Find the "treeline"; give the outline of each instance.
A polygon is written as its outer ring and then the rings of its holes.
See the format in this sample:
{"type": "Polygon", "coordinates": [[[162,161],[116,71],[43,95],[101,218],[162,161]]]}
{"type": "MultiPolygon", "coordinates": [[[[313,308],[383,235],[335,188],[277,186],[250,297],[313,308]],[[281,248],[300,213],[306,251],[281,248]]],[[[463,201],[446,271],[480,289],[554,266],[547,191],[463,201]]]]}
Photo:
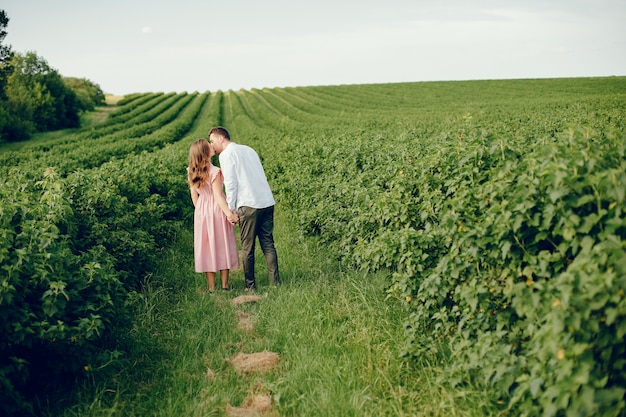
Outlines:
{"type": "Polygon", "coordinates": [[[0,10],[0,142],[19,141],[29,139],[33,133],[80,126],[80,113],[92,110],[97,106],[105,103],[105,97],[100,87],[87,79],[62,77],[56,70],[49,66],[45,59],[38,56],[35,52],[17,53],[12,51],[10,45],[3,44],[9,19],[4,10],[0,10]]]}

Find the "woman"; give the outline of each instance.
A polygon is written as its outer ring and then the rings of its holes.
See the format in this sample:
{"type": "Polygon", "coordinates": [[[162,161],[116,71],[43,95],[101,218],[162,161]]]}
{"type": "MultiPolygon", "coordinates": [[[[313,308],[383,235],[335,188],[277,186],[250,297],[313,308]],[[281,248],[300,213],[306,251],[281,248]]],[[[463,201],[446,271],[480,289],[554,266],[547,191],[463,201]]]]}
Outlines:
{"type": "Polygon", "coordinates": [[[215,279],[216,271],[220,270],[221,284],[223,290],[229,290],[229,270],[239,266],[239,260],[232,219],[233,214],[228,207],[223,190],[223,177],[220,169],[211,163],[211,158],[215,153],[212,147],[206,139],[198,139],[190,146],[188,173],[187,178],[194,207],[194,251],[195,271],[205,273],[210,294],[215,291],[215,279]]]}

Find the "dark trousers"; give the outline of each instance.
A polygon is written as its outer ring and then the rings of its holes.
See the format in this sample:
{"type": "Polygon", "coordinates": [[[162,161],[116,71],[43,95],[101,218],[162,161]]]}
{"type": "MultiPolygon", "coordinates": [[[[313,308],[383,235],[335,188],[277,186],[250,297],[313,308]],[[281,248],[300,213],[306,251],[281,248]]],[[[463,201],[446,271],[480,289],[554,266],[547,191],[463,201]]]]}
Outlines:
{"type": "Polygon", "coordinates": [[[245,279],[245,284],[246,288],[256,289],[256,284],[254,272],[255,260],[255,244],[257,236],[266,261],[270,284],[278,285],[280,283],[277,254],[275,249],[273,236],[274,220],[274,206],[261,209],[243,206],[238,209],[240,232],[242,247],[243,266],[245,279]]]}

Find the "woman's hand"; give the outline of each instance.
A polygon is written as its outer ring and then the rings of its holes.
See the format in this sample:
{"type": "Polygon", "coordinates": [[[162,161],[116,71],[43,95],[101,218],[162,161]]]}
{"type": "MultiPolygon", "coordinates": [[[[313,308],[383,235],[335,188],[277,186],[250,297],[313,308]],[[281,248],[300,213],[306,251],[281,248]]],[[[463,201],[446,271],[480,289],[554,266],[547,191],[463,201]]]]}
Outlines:
{"type": "Polygon", "coordinates": [[[236,212],[233,209],[227,217],[228,221],[232,224],[234,225],[239,222],[239,217],[236,212]]]}

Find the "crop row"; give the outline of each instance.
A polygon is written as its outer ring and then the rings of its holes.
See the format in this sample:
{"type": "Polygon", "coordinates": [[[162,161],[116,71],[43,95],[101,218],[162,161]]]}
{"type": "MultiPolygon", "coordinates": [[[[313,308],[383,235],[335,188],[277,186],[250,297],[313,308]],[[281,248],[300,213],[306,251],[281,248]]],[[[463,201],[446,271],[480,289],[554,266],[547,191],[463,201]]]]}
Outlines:
{"type": "Polygon", "coordinates": [[[206,132],[217,119],[219,111],[219,95],[189,95],[171,116],[162,119],[164,124],[143,136],[133,137],[122,131],[116,139],[105,142],[89,140],[75,142],[73,152],[33,151],[27,161],[3,168],[4,173],[0,185],[0,267],[4,274],[0,281],[1,354],[0,367],[0,384],[3,388],[1,412],[8,414],[27,411],[29,406],[24,394],[33,381],[43,378],[53,380],[58,376],[79,374],[84,366],[105,361],[108,356],[118,354],[111,338],[115,330],[122,331],[132,324],[132,296],[152,268],[155,259],[190,215],[190,207],[184,172],[184,163],[190,140],[206,132]]]}
{"type": "Polygon", "coordinates": [[[104,124],[45,147],[3,157],[1,228],[6,244],[0,250],[0,266],[11,274],[0,287],[3,338],[0,380],[9,393],[19,393],[19,382],[43,346],[47,353],[75,350],[87,358],[115,327],[128,322],[128,293],[138,287],[160,249],[191,215],[183,171],[189,144],[217,124],[227,126],[235,141],[251,145],[260,153],[280,209],[299,219],[302,232],[323,243],[333,255],[358,268],[389,270],[389,293],[406,304],[406,358],[410,361],[426,350],[446,345],[451,353],[444,382],[461,384],[470,378],[491,387],[516,414],[580,414],[615,415],[624,411],[624,345],[626,230],[624,221],[626,178],[624,161],[626,86],[623,78],[592,79],[427,83],[267,89],[196,95],[133,95],[104,124]],[[422,346],[423,334],[432,334],[432,344],[422,346]]]}
{"type": "Polygon", "coordinates": [[[389,292],[406,304],[406,358],[419,358],[424,351],[445,344],[452,354],[445,382],[458,385],[471,380],[489,385],[514,412],[529,415],[544,414],[617,415],[625,409],[626,299],[626,239],[625,86],[622,78],[551,83],[547,81],[404,85],[402,92],[389,85],[389,99],[384,101],[385,86],[372,86],[371,97],[358,91],[369,91],[368,86],[354,86],[354,101],[349,100],[350,87],[322,87],[287,90],[240,91],[226,95],[225,121],[237,137],[259,149],[281,205],[295,212],[304,233],[317,237],[334,254],[358,268],[390,270],[389,292]],[[432,334],[433,344],[423,345],[422,334],[432,334]],[[271,118],[284,110],[285,119],[271,118]]]}
{"type": "Polygon", "coordinates": [[[151,120],[129,125],[124,129],[94,139],[90,131],[86,131],[83,135],[77,134],[75,139],[68,143],[63,143],[44,149],[31,149],[6,153],[3,158],[23,167],[28,164],[36,166],[54,166],[59,173],[65,174],[80,168],[89,168],[98,166],[112,158],[123,157],[130,153],[135,153],[160,147],[167,143],[179,140],[184,133],[188,130],[195,119],[199,110],[207,96],[203,95],[194,95],[182,94],[165,101],[166,106],[151,120]]]}

